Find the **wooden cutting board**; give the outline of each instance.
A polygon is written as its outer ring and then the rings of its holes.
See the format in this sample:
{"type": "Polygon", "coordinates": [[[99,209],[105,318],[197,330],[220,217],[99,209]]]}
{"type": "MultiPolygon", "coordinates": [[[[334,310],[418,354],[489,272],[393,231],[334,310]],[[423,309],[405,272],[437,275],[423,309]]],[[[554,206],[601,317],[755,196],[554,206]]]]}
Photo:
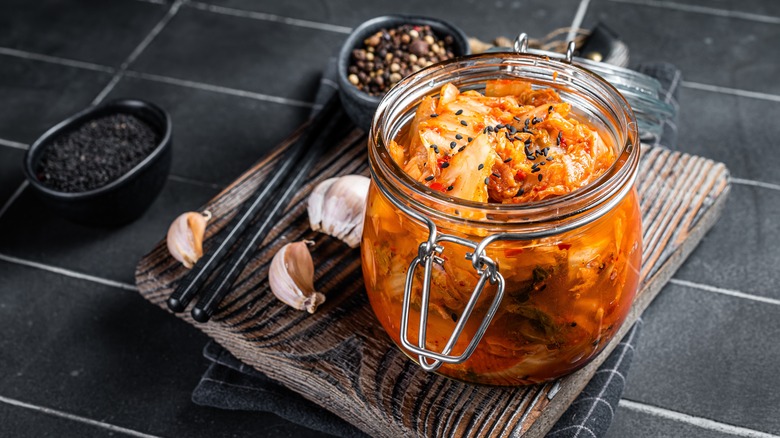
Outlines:
{"type": "MultiPolygon", "coordinates": [[[[644,257],[641,288],[627,320],[604,352],[586,367],[555,382],[533,386],[510,388],[471,385],[424,372],[395,347],[373,314],[364,291],[359,253],[336,240],[310,231],[304,204],[309,191],[320,181],[338,174],[367,174],[366,137],[355,130],[313,171],[314,178],[299,194],[280,223],[272,231],[209,324],[196,324],[187,313],[177,315],[209,335],[236,357],[308,399],[347,420],[370,435],[380,437],[423,436],[543,436],[586,385],[599,366],[720,215],[729,187],[729,174],[723,164],[695,156],[644,146],[638,180],[643,219],[644,257]],[[316,241],[312,250],[317,272],[314,285],[328,297],[314,315],[291,309],[274,298],[266,282],[269,261],[282,244],[303,239],[316,241]]],[[[207,230],[207,238],[225,226],[240,204],[262,183],[282,151],[300,135],[300,130],[282,143],[272,155],[254,166],[205,206],[215,216],[207,230]]],[[[169,255],[162,241],[137,265],[136,280],[141,295],[166,310],[165,300],[186,270],[169,255]]]]}

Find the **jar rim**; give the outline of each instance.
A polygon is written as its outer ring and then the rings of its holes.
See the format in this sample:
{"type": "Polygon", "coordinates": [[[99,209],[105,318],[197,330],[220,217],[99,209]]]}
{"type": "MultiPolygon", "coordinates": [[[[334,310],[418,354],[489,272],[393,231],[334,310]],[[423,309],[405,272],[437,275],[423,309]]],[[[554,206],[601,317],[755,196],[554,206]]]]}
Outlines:
{"type": "MultiPolygon", "coordinates": [[[[496,52],[463,56],[429,66],[403,79],[383,97],[374,116],[369,133],[369,161],[372,178],[391,195],[402,199],[414,209],[449,221],[470,221],[458,213],[464,209],[483,212],[485,219],[477,223],[495,225],[536,223],[582,215],[616,196],[621,199],[627,193],[626,186],[633,186],[637,171],[640,151],[636,119],[626,99],[610,84],[597,74],[585,68],[556,59],[528,53],[496,52]],[[486,79],[509,78],[528,80],[561,90],[590,93],[592,97],[604,100],[604,110],[612,111],[623,137],[613,142],[621,147],[617,152],[615,161],[607,171],[589,184],[566,194],[538,201],[518,204],[476,202],[448,196],[444,193],[433,190],[406,174],[399,164],[392,159],[386,146],[405,122],[399,124],[397,118],[417,107],[425,95],[436,96],[444,83],[462,81],[475,73],[479,75],[499,75],[486,79]],[[495,220],[489,218],[517,214],[525,216],[524,220],[507,221],[506,218],[495,220]],[[544,83],[545,74],[553,78],[552,83],[544,83]],[[379,179],[388,179],[391,183],[387,184],[379,179]]],[[[601,216],[605,211],[590,220],[601,216]]]]}

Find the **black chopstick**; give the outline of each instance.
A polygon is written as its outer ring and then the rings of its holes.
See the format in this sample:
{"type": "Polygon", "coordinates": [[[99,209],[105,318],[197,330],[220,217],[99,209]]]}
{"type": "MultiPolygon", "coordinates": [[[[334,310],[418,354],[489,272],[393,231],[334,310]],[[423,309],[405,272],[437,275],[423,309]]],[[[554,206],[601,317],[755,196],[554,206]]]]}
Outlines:
{"type": "Polygon", "coordinates": [[[317,137],[296,167],[293,173],[287,177],[276,199],[269,199],[262,210],[258,219],[250,228],[226,261],[224,266],[206,286],[203,293],[191,311],[192,318],[199,322],[207,322],[211,317],[235,281],[251,259],[250,255],[263,241],[271,230],[281,219],[288,206],[308,178],[311,171],[325,151],[343,137],[347,128],[351,128],[351,123],[343,111],[339,107],[322,130],[315,132],[317,137]]]}
{"type": "Polygon", "coordinates": [[[182,279],[168,299],[167,304],[170,309],[175,312],[183,312],[202,286],[219,266],[222,260],[230,249],[249,226],[252,220],[268,200],[273,197],[288,175],[296,168],[298,163],[314,141],[318,138],[318,134],[333,116],[333,111],[340,108],[339,95],[334,95],[327,102],[322,109],[311,121],[308,128],[301,135],[287,150],[277,166],[260,188],[246,200],[232,220],[221,232],[214,236],[213,241],[206,253],[182,279]]]}

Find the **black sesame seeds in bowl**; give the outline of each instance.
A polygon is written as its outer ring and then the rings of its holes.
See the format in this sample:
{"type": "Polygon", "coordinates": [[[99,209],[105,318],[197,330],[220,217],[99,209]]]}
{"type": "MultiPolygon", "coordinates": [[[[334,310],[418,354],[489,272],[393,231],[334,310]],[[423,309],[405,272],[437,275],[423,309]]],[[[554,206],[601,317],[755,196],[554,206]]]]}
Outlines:
{"type": "Polygon", "coordinates": [[[458,28],[442,20],[427,17],[395,15],[378,17],[365,22],[356,28],[347,39],[341,49],[338,61],[339,91],[343,106],[358,127],[367,129],[383,95],[394,85],[406,76],[430,65],[455,57],[466,55],[470,53],[467,36],[458,28]]]}
{"type": "Polygon", "coordinates": [[[169,115],[156,105],[140,100],[125,99],[107,103],[97,107],[90,107],[51,128],[30,147],[24,158],[24,169],[31,188],[53,213],[82,224],[105,226],[114,226],[131,222],[143,214],[165,185],[170,169],[172,158],[171,120],[169,115]]]}

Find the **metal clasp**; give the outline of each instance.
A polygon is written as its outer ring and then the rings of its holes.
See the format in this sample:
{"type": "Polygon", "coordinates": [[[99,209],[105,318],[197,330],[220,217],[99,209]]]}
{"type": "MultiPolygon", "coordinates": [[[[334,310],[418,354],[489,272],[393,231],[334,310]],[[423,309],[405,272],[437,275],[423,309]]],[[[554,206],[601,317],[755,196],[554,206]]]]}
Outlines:
{"type": "Polygon", "coordinates": [[[429,234],[429,240],[419,245],[418,254],[411,262],[406,276],[401,322],[400,338],[403,347],[417,355],[421,367],[427,371],[434,371],[444,363],[457,364],[466,361],[473,353],[498,309],[504,293],[505,282],[494,261],[487,257],[483,250],[477,252],[478,244],[469,240],[450,235],[437,235],[435,225],[429,222],[433,232],[429,234]],[[471,260],[480,277],[461,315],[457,319],[457,323],[444,348],[440,353],[426,348],[426,336],[433,263],[443,265],[445,260],[438,256],[443,252],[442,242],[450,242],[466,246],[473,251],[465,256],[471,260]],[[497,284],[496,294],[478,329],[466,348],[459,356],[451,354],[461,335],[487,283],[497,284]],[[420,317],[417,344],[409,340],[409,316],[411,307],[415,273],[420,264],[424,267],[420,309],[420,317]]]}
{"type": "MultiPolygon", "coordinates": [[[[528,53],[528,35],[525,33],[520,33],[516,38],[514,42],[513,48],[515,52],[520,54],[524,54],[528,53]]],[[[569,41],[567,44],[567,49],[565,54],[564,63],[572,64],[574,54],[576,47],[575,41],[569,41]]]]}

